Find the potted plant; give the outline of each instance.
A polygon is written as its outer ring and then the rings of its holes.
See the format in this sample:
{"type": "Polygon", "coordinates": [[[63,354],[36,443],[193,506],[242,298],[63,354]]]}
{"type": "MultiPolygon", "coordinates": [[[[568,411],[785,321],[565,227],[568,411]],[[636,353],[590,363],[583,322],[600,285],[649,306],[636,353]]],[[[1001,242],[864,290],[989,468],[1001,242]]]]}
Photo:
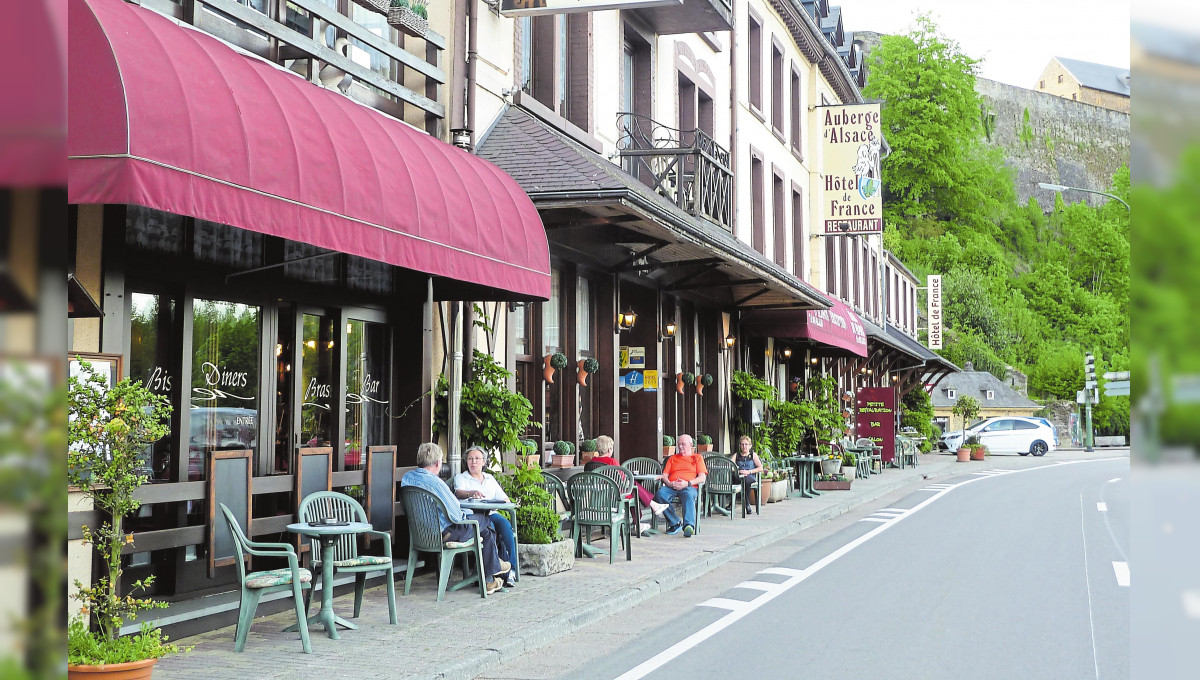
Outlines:
{"type": "Polygon", "coordinates": [[[663,449],[663,457],[666,458],[675,454],[675,438],[665,434],[662,439],[663,449]]]}
{"type": "Polygon", "coordinates": [[[845,474],[831,475],[820,474],[813,484],[814,490],[849,490],[851,487],[851,477],[845,474]]]}
{"type": "Polygon", "coordinates": [[[355,3],[367,9],[386,16],[389,12],[389,7],[392,3],[388,0],[354,0],[355,3]]]}
{"type": "Polygon", "coordinates": [[[711,436],[704,434],[698,434],[696,438],[697,448],[697,452],[705,453],[713,450],[712,440],[711,436]]]}
{"type": "Polygon", "coordinates": [[[542,471],[538,465],[519,460],[511,469],[511,474],[497,475],[497,480],[508,496],[517,506],[517,546],[522,573],[540,576],[546,576],[570,569],[574,560],[574,544],[569,538],[563,538],[561,532],[561,520],[557,510],[556,500],[547,492],[542,471]]]}
{"type": "Polygon", "coordinates": [[[970,453],[965,436],[966,427],[968,422],[976,418],[980,411],[980,403],[973,397],[969,395],[962,395],[957,400],[952,409],[952,414],[962,417],[962,422],[963,442],[960,446],[957,452],[957,458],[958,462],[965,462],[968,460],[970,453]]]}
{"type": "Polygon", "coordinates": [[[157,658],[184,650],[168,642],[159,629],[144,623],[138,633],[125,637],[118,636],[121,625],[142,610],[166,607],[166,603],[133,596],[153,585],[154,575],[132,583],[129,593],[119,594],[122,549],[133,542],[132,534],[123,533],[122,521],[141,506],[134,493],[148,478],[139,473],[142,469],[141,456],[149,445],[168,434],[171,408],[166,397],[155,394],[140,383],[126,378],[112,386],[86,362],[81,362],[80,374],[69,379],[68,408],[68,482],[93,503],[103,520],[99,528],[82,527],[83,541],[94,546],[106,568],[90,587],[76,580],[77,593],[72,597],[81,603],[80,617],[73,617],[68,628],[68,677],[96,677],[97,673],[129,674],[121,677],[149,677],[157,658]],[[82,616],[90,617],[91,628],[82,616]]]}
{"type": "Polygon", "coordinates": [[[589,375],[598,372],[600,367],[598,360],[592,357],[588,357],[577,362],[578,371],[577,378],[579,385],[586,386],[586,380],[589,375]]]}
{"type": "Polygon", "coordinates": [[[585,464],[589,462],[595,457],[597,449],[597,443],[595,439],[586,439],[581,442],[579,448],[581,459],[581,464],[585,464]]]}
{"type": "MultiPolygon", "coordinates": [[[[525,397],[510,390],[507,385],[512,373],[501,367],[491,355],[475,350],[470,365],[470,379],[463,382],[459,407],[460,443],[464,449],[470,444],[480,445],[485,451],[507,452],[516,450],[519,456],[540,452],[535,445],[532,451],[525,452],[526,446],[521,438],[531,427],[540,428],[540,423],[531,421],[532,405],[525,397]]],[[[449,383],[444,375],[440,375],[434,390],[434,431],[443,434],[448,433],[448,405],[449,383]]]]}
{"type": "Polygon", "coordinates": [[[521,441],[521,446],[518,456],[518,461],[523,461],[525,465],[536,467],[540,468],[541,464],[542,458],[537,441],[530,439],[525,439],[521,441]]]}
{"type": "Polygon", "coordinates": [[[971,436],[966,442],[964,446],[970,450],[970,460],[976,461],[980,461],[984,460],[988,452],[986,446],[982,444],[978,436],[971,436]]]}
{"type": "Polygon", "coordinates": [[[788,477],[788,470],[780,469],[776,469],[771,472],[773,482],[769,498],[769,502],[781,502],[787,500],[787,495],[788,485],[786,481],[788,477]]]}
{"type": "Polygon", "coordinates": [[[842,454],[841,465],[841,474],[847,474],[847,470],[849,470],[849,475],[852,476],[856,473],[857,457],[853,452],[845,452],[842,454]]]}
{"type": "Polygon", "coordinates": [[[704,387],[711,386],[714,381],[713,375],[705,373],[702,377],[698,377],[696,381],[696,390],[697,394],[703,396],[703,391],[704,387]]]}
{"type": "Polygon", "coordinates": [[[552,466],[561,468],[572,467],[574,463],[574,459],[575,445],[569,442],[560,440],[555,442],[553,447],[552,466]]]}
{"type": "Polygon", "coordinates": [[[428,15],[427,0],[391,0],[387,18],[388,24],[414,37],[423,38],[428,31],[428,15]]]}
{"type": "Polygon", "coordinates": [[[554,384],[553,378],[555,371],[564,369],[567,365],[567,360],[564,354],[560,352],[544,356],[544,370],[543,374],[547,383],[554,384]]]}
{"type": "Polygon", "coordinates": [[[684,372],[682,375],[682,380],[685,386],[693,386],[696,382],[696,377],[694,373],[690,372],[684,372]]]}

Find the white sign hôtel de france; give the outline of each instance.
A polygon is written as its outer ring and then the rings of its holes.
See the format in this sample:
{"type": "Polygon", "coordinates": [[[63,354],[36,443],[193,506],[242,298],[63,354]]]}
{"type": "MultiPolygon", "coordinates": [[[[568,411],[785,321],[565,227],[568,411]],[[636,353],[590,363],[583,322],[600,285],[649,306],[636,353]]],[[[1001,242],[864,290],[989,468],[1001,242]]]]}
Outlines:
{"type": "Polygon", "coordinates": [[[823,172],[822,193],[824,234],[854,234],[881,233],[883,228],[882,205],[880,109],[879,104],[828,105],[819,109],[822,126],[823,172]]]}

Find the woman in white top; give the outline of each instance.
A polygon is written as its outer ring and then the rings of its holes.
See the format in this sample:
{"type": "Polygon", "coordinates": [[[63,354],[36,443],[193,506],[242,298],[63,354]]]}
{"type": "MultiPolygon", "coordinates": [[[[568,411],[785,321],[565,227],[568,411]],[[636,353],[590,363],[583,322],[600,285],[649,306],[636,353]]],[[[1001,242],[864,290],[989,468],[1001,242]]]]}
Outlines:
{"type": "MultiPolygon", "coordinates": [[[[453,480],[454,494],[461,499],[499,500],[507,502],[509,498],[493,476],[483,470],[485,458],[483,450],[477,446],[471,446],[466,453],[467,470],[455,476],[453,480]]],[[[488,515],[497,538],[497,545],[500,560],[515,564],[516,547],[515,538],[511,523],[503,513],[492,510],[488,515]]],[[[515,583],[515,576],[510,570],[505,585],[512,588],[515,583]]]]}

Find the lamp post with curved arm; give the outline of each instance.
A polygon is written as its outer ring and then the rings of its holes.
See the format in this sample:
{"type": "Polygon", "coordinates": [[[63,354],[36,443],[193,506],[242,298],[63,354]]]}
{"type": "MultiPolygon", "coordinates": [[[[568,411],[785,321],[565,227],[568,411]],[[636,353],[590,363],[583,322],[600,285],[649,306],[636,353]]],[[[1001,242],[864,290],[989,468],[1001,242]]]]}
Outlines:
{"type": "Polygon", "coordinates": [[[1082,188],[1040,182],[1038,184],[1039,188],[1056,192],[1071,191],[1077,191],[1101,195],[1111,198],[1119,202],[1126,207],[1127,211],[1130,210],[1130,205],[1122,199],[1110,193],[1082,188]]]}

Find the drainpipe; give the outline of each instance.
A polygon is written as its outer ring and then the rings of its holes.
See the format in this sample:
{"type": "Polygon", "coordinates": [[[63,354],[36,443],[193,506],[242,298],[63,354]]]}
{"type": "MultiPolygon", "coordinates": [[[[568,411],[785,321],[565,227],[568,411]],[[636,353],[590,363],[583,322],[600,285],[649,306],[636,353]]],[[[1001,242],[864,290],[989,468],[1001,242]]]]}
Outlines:
{"type": "Polygon", "coordinates": [[[462,387],[462,376],[463,340],[460,328],[461,320],[462,302],[452,302],[448,321],[450,328],[449,336],[451,340],[451,359],[448,378],[449,388],[447,407],[447,461],[451,476],[458,474],[461,470],[461,448],[460,444],[461,420],[460,410],[462,387]]]}
{"type": "MultiPolygon", "coordinates": [[[[730,108],[730,131],[729,135],[730,165],[730,171],[732,175],[733,209],[731,217],[731,230],[736,239],[737,216],[738,176],[737,168],[740,155],[737,148],[737,123],[738,75],[736,55],[736,37],[737,33],[735,24],[735,30],[729,32],[730,42],[730,85],[731,89],[730,108]]],[[[736,25],[736,14],[733,18],[736,25]]]]}
{"type": "Polygon", "coordinates": [[[478,44],[478,0],[467,0],[468,14],[468,37],[466,99],[466,110],[464,118],[464,125],[469,132],[470,138],[469,151],[474,152],[475,136],[477,73],[478,58],[477,54],[478,44]]]}

